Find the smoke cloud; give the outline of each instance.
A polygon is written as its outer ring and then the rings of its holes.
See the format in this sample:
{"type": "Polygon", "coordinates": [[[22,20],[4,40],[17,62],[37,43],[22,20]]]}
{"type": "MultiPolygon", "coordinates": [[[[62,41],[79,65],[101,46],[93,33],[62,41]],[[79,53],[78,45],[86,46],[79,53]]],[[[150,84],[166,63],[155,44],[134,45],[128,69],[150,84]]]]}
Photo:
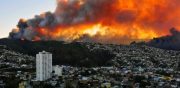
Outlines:
{"type": "Polygon", "coordinates": [[[9,38],[16,39],[24,39],[33,41],[42,40],[61,40],[70,42],[73,41],[82,41],[106,43],[114,43],[118,44],[123,43],[128,43],[135,40],[135,41],[151,39],[157,37],[163,36],[169,34],[169,28],[174,27],[180,29],[180,11],[179,13],[180,7],[180,0],[57,0],[57,6],[55,12],[47,12],[36,16],[32,19],[25,20],[21,18],[15,30],[14,28],[10,34],[9,33],[9,38]]]}

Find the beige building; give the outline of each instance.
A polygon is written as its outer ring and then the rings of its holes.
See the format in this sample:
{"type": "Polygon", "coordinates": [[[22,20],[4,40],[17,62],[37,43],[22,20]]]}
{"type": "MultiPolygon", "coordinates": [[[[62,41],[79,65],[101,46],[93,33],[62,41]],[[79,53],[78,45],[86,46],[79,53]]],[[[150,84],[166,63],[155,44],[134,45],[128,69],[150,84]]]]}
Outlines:
{"type": "Polygon", "coordinates": [[[48,52],[44,51],[42,52],[38,52],[40,53],[36,55],[36,80],[39,81],[44,81],[50,78],[51,78],[52,70],[52,54],[48,52]]]}

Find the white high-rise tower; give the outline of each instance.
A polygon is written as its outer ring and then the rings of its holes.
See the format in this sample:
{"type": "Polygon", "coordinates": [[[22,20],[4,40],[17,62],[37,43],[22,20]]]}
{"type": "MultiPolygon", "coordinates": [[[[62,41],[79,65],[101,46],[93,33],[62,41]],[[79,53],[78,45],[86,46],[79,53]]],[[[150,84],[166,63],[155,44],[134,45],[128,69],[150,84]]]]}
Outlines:
{"type": "Polygon", "coordinates": [[[48,52],[42,51],[44,52],[38,52],[40,53],[36,55],[36,80],[39,81],[44,81],[50,78],[51,78],[52,70],[52,54],[48,52]]]}

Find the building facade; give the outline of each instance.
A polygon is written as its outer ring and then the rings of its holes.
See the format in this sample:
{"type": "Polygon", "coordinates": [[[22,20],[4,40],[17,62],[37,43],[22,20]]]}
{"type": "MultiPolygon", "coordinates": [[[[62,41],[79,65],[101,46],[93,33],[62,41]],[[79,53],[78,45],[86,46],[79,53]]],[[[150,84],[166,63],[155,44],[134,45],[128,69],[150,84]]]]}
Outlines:
{"type": "Polygon", "coordinates": [[[62,73],[63,67],[62,67],[58,65],[54,66],[53,65],[53,70],[55,73],[54,74],[58,76],[62,76],[62,73]]]}
{"type": "Polygon", "coordinates": [[[40,53],[36,55],[36,80],[39,81],[44,81],[50,78],[51,78],[52,70],[52,54],[48,52],[42,51],[44,52],[38,52],[40,53]]]}

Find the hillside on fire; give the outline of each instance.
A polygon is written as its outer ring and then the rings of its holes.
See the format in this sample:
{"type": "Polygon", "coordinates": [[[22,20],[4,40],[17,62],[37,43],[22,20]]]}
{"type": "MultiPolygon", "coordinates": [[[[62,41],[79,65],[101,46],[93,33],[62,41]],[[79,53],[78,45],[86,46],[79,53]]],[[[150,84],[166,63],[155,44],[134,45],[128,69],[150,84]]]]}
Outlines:
{"type": "Polygon", "coordinates": [[[180,0],[1,0],[0,7],[1,14],[0,15],[0,88],[180,88],[180,0]]]}
{"type": "Polygon", "coordinates": [[[180,7],[180,0],[140,0],[56,0],[57,4],[56,8],[54,12],[46,12],[39,15],[36,15],[30,19],[20,19],[18,23],[14,29],[10,32],[9,37],[13,39],[23,39],[32,41],[49,40],[63,41],[70,42],[74,41],[95,42],[99,43],[124,44],[128,44],[133,41],[137,41],[148,40],[168,35],[170,34],[170,28],[174,27],[180,30],[180,17],[179,13],[180,7]]]}

